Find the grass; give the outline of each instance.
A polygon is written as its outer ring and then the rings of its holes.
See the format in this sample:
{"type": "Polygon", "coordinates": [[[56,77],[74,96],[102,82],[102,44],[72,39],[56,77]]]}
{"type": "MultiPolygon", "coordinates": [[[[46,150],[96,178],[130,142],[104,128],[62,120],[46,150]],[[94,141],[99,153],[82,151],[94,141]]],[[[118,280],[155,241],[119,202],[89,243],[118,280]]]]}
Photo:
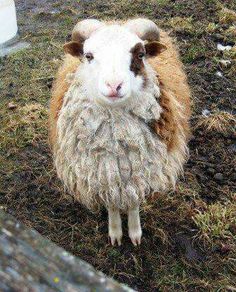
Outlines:
{"type": "Polygon", "coordinates": [[[235,131],[236,129],[236,118],[233,114],[226,112],[222,111],[218,111],[216,112],[210,113],[209,116],[203,117],[200,118],[196,125],[196,128],[200,128],[204,129],[205,132],[219,133],[227,135],[229,135],[235,131]]]}
{"type": "Polygon", "coordinates": [[[31,43],[31,48],[0,59],[0,115],[1,119],[0,136],[0,207],[4,209],[69,251],[89,262],[107,274],[141,291],[232,291],[236,290],[235,281],[236,235],[235,224],[235,160],[235,118],[233,114],[235,110],[234,98],[236,93],[234,72],[235,50],[220,52],[216,49],[217,43],[235,45],[234,20],[227,9],[234,10],[233,1],[171,1],[167,0],[147,1],[78,1],[38,2],[36,6],[28,0],[34,9],[22,9],[24,0],[17,2],[18,13],[18,22],[22,38],[31,43]],[[124,219],[124,238],[122,247],[111,247],[107,240],[107,215],[104,209],[100,214],[92,214],[66,194],[54,171],[47,135],[47,114],[52,82],[63,56],[62,45],[68,39],[74,24],[80,19],[87,17],[95,17],[104,19],[119,18],[124,19],[135,16],[146,16],[157,22],[159,26],[164,27],[177,42],[192,90],[192,96],[194,105],[192,118],[193,136],[190,142],[190,158],[185,167],[185,176],[179,182],[175,192],[166,195],[159,194],[142,208],[141,213],[144,234],[141,248],[133,248],[127,236],[127,223],[124,219]],[[228,59],[231,63],[231,67],[219,67],[220,59],[228,59]],[[223,173],[223,180],[219,181],[214,178],[216,173],[223,173]],[[204,109],[208,109],[211,114],[206,117],[201,115],[204,109]],[[220,70],[225,78],[218,78],[215,73],[220,70]],[[9,108],[10,103],[14,104],[16,108],[9,108]]]}
{"type": "Polygon", "coordinates": [[[208,206],[207,210],[203,211],[199,211],[193,218],[194,221],[198,227],[200,231],[200,235],[211,243],[213,239],[223,239],[232,238],[232,237],[236,239],[234,232],[236,227],[236,209],[232,206],[230,204],[225,206],[219,203],[216,203],[208,206]]]}
{"type": "Polygon", "coordinates": [[[214,23],[215,22],[211,22],[207,25],[206,30],[208,33],[214,33],[217,29],[219,27],[218,24],[214,23]]]}
{"type": "Polygon", "coordinates": [[[229,24],[236,23],[236,12],[225,7],[221,7],[223,8],[219,11],[219,22],[222,24],[229,24]]]}
{"type": "Polygon", "coordinates": [[[201,58],[205,58],[206,56],[207,51],[205,47],[204,46],[200,46],[198,42],[197,44],[191,44],[191,45],[186,51],[186,53],[182,58],[185,63],[192,63],[197,60],[195,59],[201,58]]]}
{"type": "Polygon", "coordinates": [[[180,17],[176,16],[178,17],[172,17],[170,20],[170,25],[175,31],[180,32],[194,32],[195,30],[193,26],[193,21],[192,17],[180,17]]]}
{"type": "Polygon", "coordinates": [[[226,36],[231,37],[234,39],[236,36],[236,32],[235,27],[236,29],[235,25],[231,25],[233,26],[229,26],[225,32],[226,36]]]}

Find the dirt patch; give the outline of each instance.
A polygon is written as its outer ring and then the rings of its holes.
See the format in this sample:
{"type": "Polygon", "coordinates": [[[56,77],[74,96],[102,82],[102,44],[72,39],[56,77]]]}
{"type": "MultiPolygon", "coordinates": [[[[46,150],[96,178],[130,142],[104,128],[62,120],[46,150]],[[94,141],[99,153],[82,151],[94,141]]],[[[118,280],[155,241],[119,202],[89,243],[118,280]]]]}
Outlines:
{"type": "Polygon", "coordinates": [[[234,49],[227,51],[217,51],[217,44],[234,47],[236,42],[234,30],[235,22],[233,11],[236,7],[234,1],[161,0],[155,1],[79,1],[45,1],[17,1],[19,29],[22,39],[31,43],[31,48],[0,59],[0,115],[1,119],[0,136],[0,206],[29,226],[36,228],[39,232],[109,275],[140,291],[231,291],[235,285],[236,227],[235,217],[236,207],[235,188],[236,184],[235,163],[236,146],[235,123],[235,56],[234,49]],[[124,239],[121,247],[112,247],[108,244],[107,231],[107,215],[105,209],[99,214],[92,214],[67,195],[56,177],[47,138],[47,112],[52,80],[63,56],[62,45],[70,37],[71,29],[78,19],[93,17],[105,19],[126,18],[141,15],[148,17],[167,30],[177,41],[193,93],[193,114],[192,118],[193,136],[190,142],[191,157],[185,167],[185,176],[178,184],[176,191],[167,195],[159,195],[145,206],[141,213],[144,234],[141,247],[136,248],[132,246],[127,235],[127,222],[124,222],[124,239]],[[221,59],[230,61],[227,66],[222,66],[221,59]]]}

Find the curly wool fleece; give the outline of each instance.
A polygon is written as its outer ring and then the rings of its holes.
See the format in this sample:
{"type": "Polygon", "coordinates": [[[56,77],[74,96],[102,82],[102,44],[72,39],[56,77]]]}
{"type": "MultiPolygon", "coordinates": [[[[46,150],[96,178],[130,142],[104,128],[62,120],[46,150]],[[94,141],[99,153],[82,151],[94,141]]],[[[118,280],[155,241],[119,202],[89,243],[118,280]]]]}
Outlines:
{"type": "Polygon", "coordinates": [[[75,197],[79,201],[90,209],[95,209],[101,204],[107,206],[112,205],[123,210],[143,202],[147,196],[154,192],[165,191],[170,185],[174,185],[178,174],[181,169],[185,158],[186,150],[185,137],[181,138],[182,144],[178,153],[168,153],[166,146],[150,128],[147,123],[159,119],[162,110],[158,103],[159,89],[153,80],[140,94],[135,96],[124,106],[114,107],[99,105],[88,97],[82,85],[82,78],[77,74],[65,96],[58,120],[57,129],[57,144],[54,150],[55,163],[59,178],[63,181],[66,187],[75,197]]]}

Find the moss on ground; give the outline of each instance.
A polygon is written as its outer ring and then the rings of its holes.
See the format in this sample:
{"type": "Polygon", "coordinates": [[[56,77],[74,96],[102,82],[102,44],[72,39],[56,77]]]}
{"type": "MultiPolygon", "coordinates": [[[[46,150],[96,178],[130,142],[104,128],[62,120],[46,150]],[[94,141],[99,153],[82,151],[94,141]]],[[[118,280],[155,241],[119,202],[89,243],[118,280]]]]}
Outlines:
{"type": "Polygon", "coordinates": [[[193,22],[193,18],[191,17],[181,17],[175,16],[177,17],[172,17],[169,22],[172,29],[173,29],[177,32],[191,32],[193,33],[197,30],[194,27],[193,22]]]}
{"type": "Polygon", "coordinates": [[[0,115],[1,119],[0,136],[0,206],[24,222],[63,247],[91,263],[97,268],[140,291],[235,291],[236,230],[235,213],[236,209],[235,192],[236,179],[235,174],[235,115],[235,50],[221,52],[217,50],[217,43],[235,46],[235,20],[233,11],[236,7],[234,1],[219,1],[215,0],[199,1],[195,0],[187,1],[153,0],[148,2],[139,0],[101,1],[39,1],[36,6],[33,1],[17,1],[18,17],[21,38],[31,43],[31,48],[0,59],[0,115]],[[145,16],[150,18],[162,27],[169,31],[178,44],[192,90],[194,103],[192,120],[193,136],[190,142],[190,159],[185,168],[185,177],[181,179],[175,192],[165,195],[159,194],[142,209],[141,214],[144,234],[141,247],[135,248],[130,244],[125,221],[123,245],[119,248],[110,246],[107,239],[107,216],[104,209],[101,214],[92,214],[73,200],[64,191],[63,187],[56,177],[47,140],[47,114],[52,82],[63,56],[62,45],[70,37],[71,29],[78,19],[93,17],[107,19],[135,17],[145,16]],[[221,58],[229,60],[231,65],[223,67],[220,62],[221,58]],[[205,109],[209,114],[201,115],[205,109]],[[216,75],[219,70],[223,76],[216,75]]]}

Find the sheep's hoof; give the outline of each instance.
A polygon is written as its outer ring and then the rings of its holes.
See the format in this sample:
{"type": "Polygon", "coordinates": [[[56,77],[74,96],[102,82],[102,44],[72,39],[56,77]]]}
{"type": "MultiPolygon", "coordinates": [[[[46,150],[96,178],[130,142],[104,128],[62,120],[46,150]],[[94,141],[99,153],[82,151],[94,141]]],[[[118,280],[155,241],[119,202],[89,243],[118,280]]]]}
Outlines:
{"type": "Polygon", "coordinates": [[[133,229],[129,230],[129,236],[134,246],[140,245],[141,243],[142,232],[141,228],[136,228],[138,229],[133,229]]]}
{"type": "Polygon", "coordinates": [[[121,244],[122,235],[122,231],[118,229],[111,229],[113,230],[109,230],[109,235],[110,241],[113,247],[114,246],[116,245],[116,241],[119,247],[121,244]]]}

